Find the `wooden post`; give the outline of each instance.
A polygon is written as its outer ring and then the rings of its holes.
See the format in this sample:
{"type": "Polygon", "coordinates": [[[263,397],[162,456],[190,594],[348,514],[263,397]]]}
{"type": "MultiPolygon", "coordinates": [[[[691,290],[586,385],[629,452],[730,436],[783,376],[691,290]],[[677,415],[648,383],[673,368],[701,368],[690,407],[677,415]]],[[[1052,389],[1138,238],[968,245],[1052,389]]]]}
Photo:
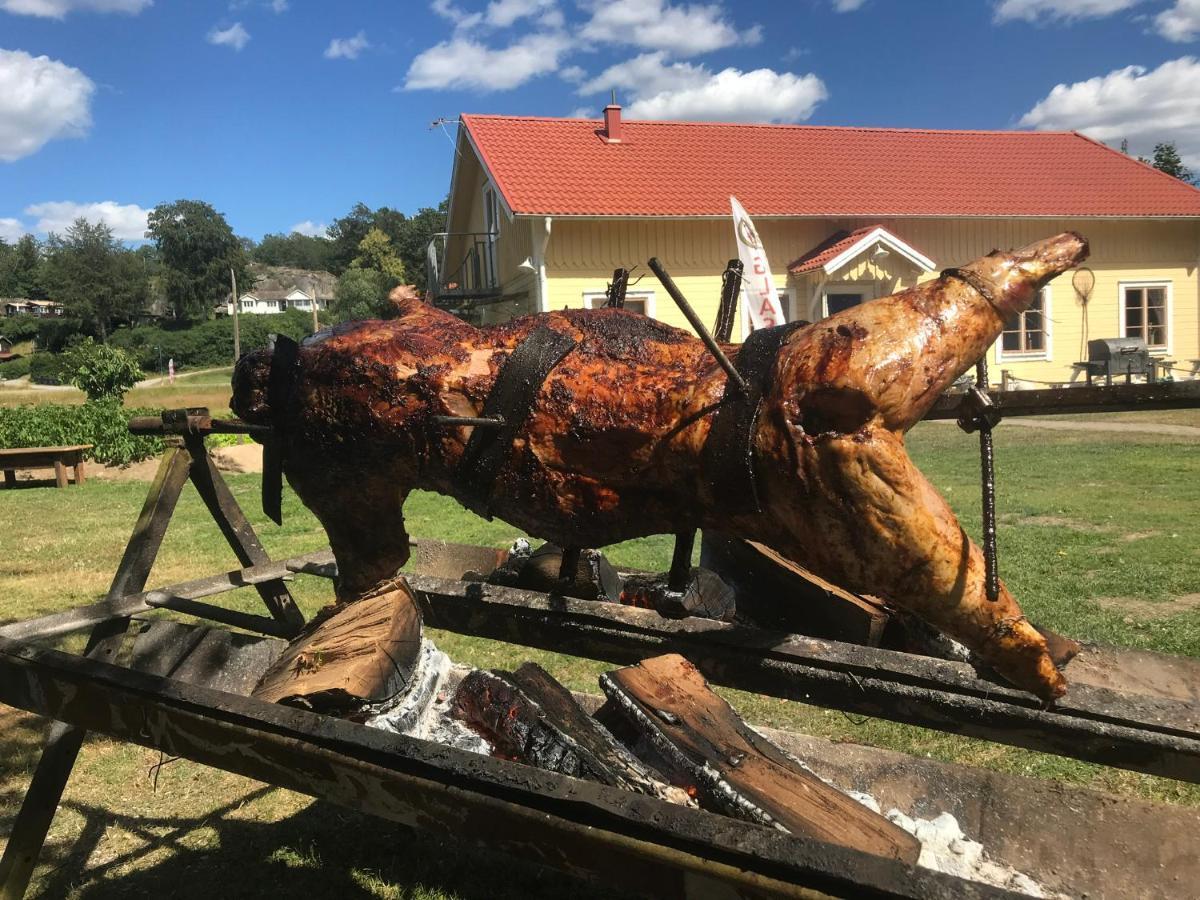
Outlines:
{"type": "Polygon", "coordinates": [[[312,307],[313,333],[316,334],[320,329],[318,315],[318,285],[314,278],[312,286],[312,307]]]}
{"type": "Polygon", "coordinates": [[[1010,388],[1011,375],[1010,371],[1006,369],[1002,369],[1001,374],[1001,392],[1007,392],[1010,388]]]}
{"type": "Polygon", "coordinates": [[[234,361],[235,366],[240,356],[240,342],[239,311],[240,303],[237,291],[236,275],[232,266],[230,269],[232,298],[233,318],[234,361]]]}
{"type": "MultiPolygon", "coordinates": [[[[16,818],[0,864],[0,899],[17,900],[24,896],[56,810],[86,733],[84,729],[57,722],[51,727],[36,770],[16,818]]],[[[163,457],[154,481],[108,593],[108,599],[113,600],[143,590],[189,472],[188,454],[180,447],[169,447],[163,457]]],[[[86,652],[90,658],[108,662],[114,658],[124,639],[130,618],[122,617],[99,624],[91,633],[86,652]]]]}
{"type": "Polygon", "coordinates": [[[68,484],[68,478],[65,464],[61,459],[57,458],[53,462],[55,472],[56,486],[59,488],[66,488],[68,484]]]}

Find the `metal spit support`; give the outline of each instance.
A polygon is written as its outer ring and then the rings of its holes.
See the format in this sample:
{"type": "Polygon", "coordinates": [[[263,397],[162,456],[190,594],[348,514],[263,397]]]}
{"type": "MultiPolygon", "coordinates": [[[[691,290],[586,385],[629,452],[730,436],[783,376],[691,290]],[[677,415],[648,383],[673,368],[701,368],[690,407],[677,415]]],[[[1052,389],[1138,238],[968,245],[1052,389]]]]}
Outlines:
{"type": "Polygon", "coordinates": [[[986,594],[989,601],[996,602],[999,597],[999,587],[995,501],[994,453],[992,430],[1001,421],[1002,415],[988,393],[988,368],[985,354],[977,363],[975,384],[964,395],[957,423],[967,434],[978,430],[980,441],[982,513],[986,594]]]}

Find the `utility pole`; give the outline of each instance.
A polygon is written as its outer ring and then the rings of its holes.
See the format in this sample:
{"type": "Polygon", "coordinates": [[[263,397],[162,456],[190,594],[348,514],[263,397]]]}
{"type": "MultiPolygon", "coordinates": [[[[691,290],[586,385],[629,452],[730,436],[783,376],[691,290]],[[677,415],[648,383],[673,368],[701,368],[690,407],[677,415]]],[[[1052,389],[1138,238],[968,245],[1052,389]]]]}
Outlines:
{"type": "Polygon", "coordinates": [[[235,365],[240,357],[240,341],[239,310],[240,304],[237,290],[236,275],[234,269],[230,267],[233,316],[234,363],[235,365]]]}
{"type": "Polygon", "coordinates": [[[313,333],[315,334],[320,330],[318,316],[318,284],[315,276],[312,282],[312,307],[313,333]]]}

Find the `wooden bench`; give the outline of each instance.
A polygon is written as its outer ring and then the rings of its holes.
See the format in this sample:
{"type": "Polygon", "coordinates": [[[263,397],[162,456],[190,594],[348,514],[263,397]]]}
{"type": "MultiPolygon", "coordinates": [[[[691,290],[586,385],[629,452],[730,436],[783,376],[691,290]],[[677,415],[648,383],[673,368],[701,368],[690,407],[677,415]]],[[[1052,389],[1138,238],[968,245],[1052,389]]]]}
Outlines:
{"type": "Polygon", "coordinates": [[[16,485],[16,469],[39,469],[54,468],[57,486],[62,489],[68,485],[67,466],[73,467],[75,484],[82,484],[85,479],[83,458],[86,451],[92,449],[93,445],[76,445],[72,446],[0,449],[0,467],[4,472],[5,488],[12,488],[16,485]]]}

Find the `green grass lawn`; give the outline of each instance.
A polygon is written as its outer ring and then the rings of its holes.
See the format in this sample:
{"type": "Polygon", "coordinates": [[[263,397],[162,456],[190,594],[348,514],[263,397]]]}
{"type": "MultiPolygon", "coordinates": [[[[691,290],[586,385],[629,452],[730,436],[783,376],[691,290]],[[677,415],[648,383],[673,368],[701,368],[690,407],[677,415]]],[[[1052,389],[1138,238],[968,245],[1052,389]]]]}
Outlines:
{"type": "MultiPolygon", "coordinates": [[[[588,892],[572,881],[470,850],[470,865],[462,865],[464,849],[181,760],[162,767],[156,790],[150,769],[160,760],[156,752],[97,738],[89,740],[63,803],[37,883],[42,896],[139,896],[165,889],[180,897],[230,891],[232,872],[251,872],[264,897],[302,891],[306,896],[445,897],[545,896],[588,892]]],[[[997,435],[1000,571],[1033,620],[1076,638],[1200,657],[1200,517],[1200,445],[1190,438],[1001,428],[997,435]]],[[[92,601],[104,593],[148,485],[94,481],[70,489],[28,488],[0,493],[6,528],[0,550],[0,620],[24,618],[92,601]]],[[[984,742],[727,690],[724,695],[751,721],[933,757],[1175,803],[1200,804],[1196,787],[984,742]]],[[[980,530],[976,441],[950,425],[919,425],[908,440],[915,460],[952,503],[973,536],[980,530]]],[[[190,488],[180,504],[150,584],[170,583],[236,565],[190,488]]],[[[459,662],[508,667],[536,658],[572,688],[593,691],[603,664],[435,631],[433,638],[459,662]]],[[[417,493],[405,508],[413,536],[502,546],[519,534],[501,522],[484,522],[442,497],[417,493]]],[[[286,493],[284,527],[269,524],[258,510],[258,479],[235,475],[228,480],[273,557],[324,547],[326,537],[293,495],[286,493]]],[[[41,722],[0,707],[0,831],[12,818],[36,755],[41,722]]],[[[628,542],[607,551],[617,564],[653,569],[666,568],[671,540],[659,537],[628,542]]],[[[309,614],[332,598],[328,581],[301,577],[293,585],[300,604],[309,614]]],[[[249,591],[236,602],[252,610],[258,599],[249,591]]]]}

